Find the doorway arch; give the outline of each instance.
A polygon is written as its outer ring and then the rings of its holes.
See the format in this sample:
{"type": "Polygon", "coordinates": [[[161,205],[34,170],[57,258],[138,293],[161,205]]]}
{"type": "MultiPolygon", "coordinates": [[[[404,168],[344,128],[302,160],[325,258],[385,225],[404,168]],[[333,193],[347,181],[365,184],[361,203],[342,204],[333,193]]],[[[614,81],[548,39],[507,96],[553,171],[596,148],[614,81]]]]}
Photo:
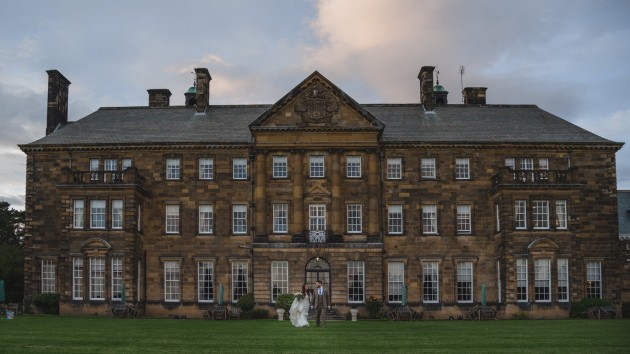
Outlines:
{"type": "Polygon", "coordinates": [[[307,283],[310,289],[317,289],[315,284],[318,279],[322,281],[324,286],[328,291],[329,294],[331,294],[331,270],[329,262],[323,258],[319,257],[314,257],[309,260],[306,264],[305,269],[305,283],[307,283]]]}

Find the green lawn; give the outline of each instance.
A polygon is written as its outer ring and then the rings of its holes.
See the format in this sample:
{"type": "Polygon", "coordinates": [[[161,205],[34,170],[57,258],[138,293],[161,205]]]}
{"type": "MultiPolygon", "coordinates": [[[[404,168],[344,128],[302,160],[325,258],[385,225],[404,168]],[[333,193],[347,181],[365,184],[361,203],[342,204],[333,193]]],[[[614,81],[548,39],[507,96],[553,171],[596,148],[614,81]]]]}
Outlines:
{"type": "Polygon", "coordinates": [[[426,352],[487,353],[492,352],[581,353],[630,353],[630,320],[546,320],[452,321],[434,321],[428,320],[409,322],[375,321],[343,322],[329,321],[328,328],[293,328],[288,321],[266,320],[211,321],[205,320],[137,319],[132,320],[89,317],[69,317],[34,315],[21,315],[12,320],[0,319],[0,353],[200,353],[204,352],[237,353],[267,352],[288,353],[409,353],[426,352]]]}

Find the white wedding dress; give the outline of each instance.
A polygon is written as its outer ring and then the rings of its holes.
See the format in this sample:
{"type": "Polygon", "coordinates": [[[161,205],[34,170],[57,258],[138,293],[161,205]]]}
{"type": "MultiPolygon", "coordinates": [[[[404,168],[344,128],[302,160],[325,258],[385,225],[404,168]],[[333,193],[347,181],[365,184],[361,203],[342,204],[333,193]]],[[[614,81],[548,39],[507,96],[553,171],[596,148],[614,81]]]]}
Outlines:
{"type": "Polygon", "coordinates": [[[291,306],[289,313],[289,317],[292,324],[296,327],[308,327],[309,325],[307,317],[310,305],[309,295],[306,295],[301,301],[295,298],[291,306]]]}

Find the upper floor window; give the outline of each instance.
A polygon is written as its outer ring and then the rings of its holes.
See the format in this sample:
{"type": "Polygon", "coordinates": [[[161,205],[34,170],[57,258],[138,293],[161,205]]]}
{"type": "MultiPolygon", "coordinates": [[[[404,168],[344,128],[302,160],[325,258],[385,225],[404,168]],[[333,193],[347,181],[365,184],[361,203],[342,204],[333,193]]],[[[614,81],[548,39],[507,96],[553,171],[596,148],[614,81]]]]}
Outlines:
{"type": "Polygon", "coordinates": [[[437,234],[437,205],[422,205],[422,216],[423,234],[428,235],[433,235],[437,234]]]}
{"type": "Polygon", "coordinates": [[[520,161],[520,169],[523,170],[533,170],[534,168],[533,158],[521,158],[520,161]]]}
{"type": "Polygon", "coordinates": [[[402,205],[389,205],[388,208],[388,234],[403,234],[403,210],[402,205]]]}
{"type": "Polygon", "coordinates": [[[199,205],[199,234],[213,234],[213,205],[205,205],[199,205]]]}
{"type": "Polygon", "coordinates": [[[350,178],[360,178],[361,176],[361,156],[347,156],[347,177],[350,178]]]}
{"type": "Polygon", "coordinates": [[[472,230],[471,223],[472,218],[471,217],[471,206],[466,204],[457,205],[456,220],[457,218],[457,232],[460,234],[470,234],[472,230]]]}
{"type": "Polygon", "coordinates": [[[505,166],[511,168],[511,169],[515,169],[515,159],[513,158],[505,158],[504,163],[505,166]]]}
{"type": "Polygon", "coordinates": [[[556,229],[567,229],[568,227],[567,208],[567,204],[566,200],[556,200],[555,202],[556,214],[556,229]]]}
{"type": "Polygon", "coordinates": [[[518,229],[526,229],[527,227],[527,202],[524,200],[515,200],[514,210],[515,212],[515,228],[518,229]]]}
{"type": "Polygon", "coordinates": [[[199,179],[204,180],[212,180],[214,177],[214,169],[213,158],[200,158],[198,162],[199,164],[199,179]]]}
{"type": "Polygon", "coordinates": [[[287,161],[287,156],[273,156],[273,177],[276,178],[287,178],[288,174],[287,169],[288,162],[287,161]]]}
{"type": "Polygon", "coordinates": [[[98,159],[90,159],[90,171],[92,172],[91,175],[91,181],[99,181],[99,173],[98,173],[100,170],[100,160],[98,159]]]}
{"type": "Polygon", "coordinates": [[[288,204],[273,204],[273,233],[288,233],[288,204]]]}
{"type": "Polygon", "coordinates": [[[534,200],[532,204],[533,204],[532,218],[533,218],[533,229],[549,229],[549,200],[534,200]]]}
{"type": "Polygon", "coordinates": [[[400,158],[388,158],[387,161],[387,179],[401,179],[402,177],[402,159],[400,158]]]}
{"type": "Polygon", "coordinates": [[[122,229],[123,227],[123,200],[114,200],[110,203],[112,203],[112,229],[122,229]]]}
{"type": "Polygon", "coordinates": [[[233,205],[233,234],[245,234],[247,231],[247,214],[246,205],[233,205]]]}
{"type": "Polygon", "coordinates": [[[175,234],[179,233],[180,222],[180,205],[166,205],[166,234],[175,234]]]}
{"type": "Polygon", "coordinates": [[[362,204],[347,204],[347,227],[348,233],[362,233],[362,204]]]}
{"type": "Polygon", "coordinates": [[[76,229],[83,229],[84,227],[84,204],[85,204],[84,200],[74,200],[73,213],[73,228],[76,229]]]}
{"type": "Polygon", "coordinates": [[[234,158],[233,161],[233,179],[244,180],[242,179],[247,179],[247,159],[245,158],[234,158]]]}
{"type": "Polygon", "coordinates": [[[424,179],[436,179],[436,163],[435,158],[422,158],[421,161],[421,178],[424,179]]]}
{"type": "Polygon", "coordinates": [[[541,170],[548,170],[549,168],[549,162],[548,158],[539,158],[538,161],[538,168],[541,170]]]}
{"type": "Polygon", "coordinates": [[[313,178],[319,178],[324,177],[324,156],[320,155],[313,155],[315,156],[310,156],[310,177],[313,178]]]}
{"type": "Polygon", "coordinates": [[[92,200],[91,203],[90,223],[90,227],[94,229],[104,229],[106,225],[106,204],[105,200],[92,200]]]}
{"type": "Polygon", "coordinates": [[[181,178],[180,169],[180,159],[178,158],[169,158],[167,159],[166,160],[166,179],[171,180],[176,180],[181,178]]]}
{"type": "Polygon", "coordinates": [[[455,165],[455,179],[459,180],[470,179],[470,173],[469,158],[456,158],[455,165]]]}
{"type": "Polygon", "coordinates": [[[128,158],[124,158],[126,159],[122,159],[121,163],[121,167],[122,171],[124,171],[129,168],[132,167],[132,159],[128,158]]]}
{"type": "Polygon", "coordinates": [[[104,162],[104,170],[107,171],[116,171],[117,169],[117,160],[115,159],[105,159],[104,162]]]}

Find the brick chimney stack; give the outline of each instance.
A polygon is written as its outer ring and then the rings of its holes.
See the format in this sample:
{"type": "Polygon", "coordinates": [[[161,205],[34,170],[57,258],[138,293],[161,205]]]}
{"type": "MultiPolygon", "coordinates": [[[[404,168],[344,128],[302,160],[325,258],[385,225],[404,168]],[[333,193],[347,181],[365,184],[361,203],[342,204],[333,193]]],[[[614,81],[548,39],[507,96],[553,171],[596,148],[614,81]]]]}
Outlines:
{"type": "Polygon", "coordinates": [[[170,103],[170,98],[171,94],[170,90],[166,89],[149,89],[147,91],[149,95],[149,107],[154,107],[158,108],[163,107],[169,107],[170,103]]]}
{"type": "Polygon", "coordinates": [[[434,105],[435,100],[433,96],[433,72],[436,67],[430,66],[423,66],[420,71],[418,75],[418,79],[420,80],[420,93],[421,103],[424,107],[426,111],[433,111],[434,105]]]}
{"type": "Polygon", "coordinates": [[[204,113],[207,109],[209,105],[209,84],[212,79],[209,72],[207,68],[195,68],[196,78],[196,113],[204,113]]]}
{"type": "Polygon", "coordinates": [[[66,78],[57,70],[48,70],[48,88],[47,111],[47,120],[46,135],[50,135],[54,130],[68,123],[68,94],[70,81],[66,78]]]}
{"type": "Polygon", "coordinates": [[[486,105],[486,93],[487,87],[467,87],[463,89],[464,103],[465,104],[486,105]]]}

